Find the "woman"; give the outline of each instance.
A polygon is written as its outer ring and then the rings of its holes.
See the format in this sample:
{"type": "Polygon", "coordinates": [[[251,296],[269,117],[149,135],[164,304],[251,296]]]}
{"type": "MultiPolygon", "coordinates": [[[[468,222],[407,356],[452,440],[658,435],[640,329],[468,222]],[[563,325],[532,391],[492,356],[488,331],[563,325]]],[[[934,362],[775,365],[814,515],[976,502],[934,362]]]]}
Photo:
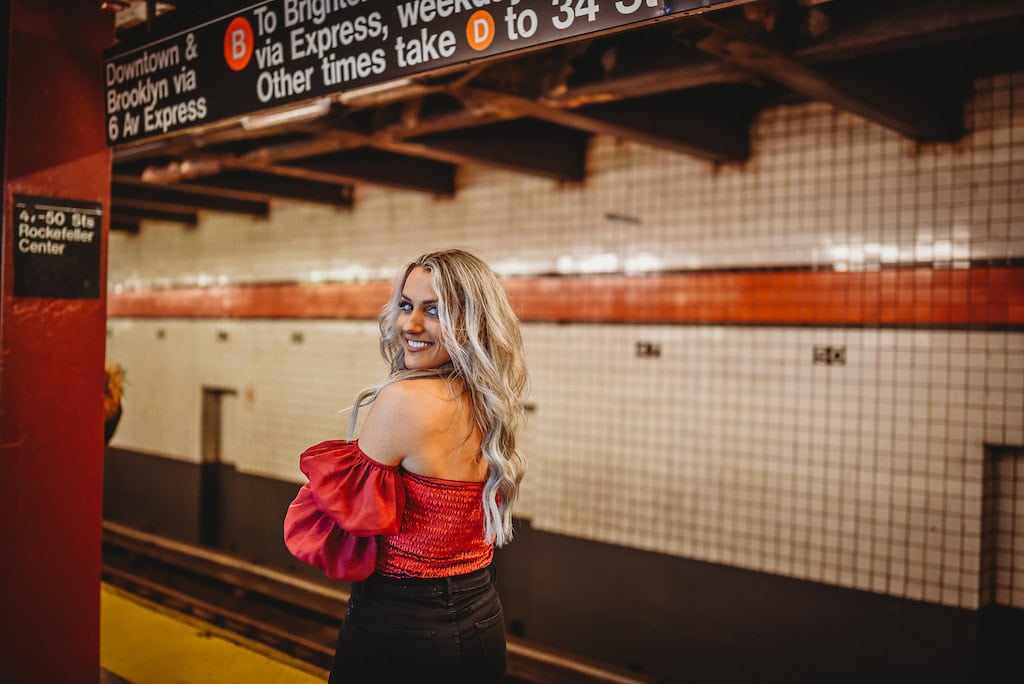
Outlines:
{"type": "Polygon", "coordinates": [[[516,448],[516,433],[522,414],[527,382],[519,324],[493,271],[477,257],[458,249],[423,255],[403,269],[380,319],[381,352],[391,371],[382,385],[364,390],[353,403],[349,437],[354,433],[359,408],[370,405],[358,441],[328,441],[310,448],[300,457],[300,466],[309,479],[289,509],[285,522],[285,541],[293,554],[336,578],[353,580],[351,599],[339,637],[330,682],[498,682],[504,680],[506,661],[503,618],[491,566],[494,548],[512,539],[511,511],[526,464],[516,448]]]}

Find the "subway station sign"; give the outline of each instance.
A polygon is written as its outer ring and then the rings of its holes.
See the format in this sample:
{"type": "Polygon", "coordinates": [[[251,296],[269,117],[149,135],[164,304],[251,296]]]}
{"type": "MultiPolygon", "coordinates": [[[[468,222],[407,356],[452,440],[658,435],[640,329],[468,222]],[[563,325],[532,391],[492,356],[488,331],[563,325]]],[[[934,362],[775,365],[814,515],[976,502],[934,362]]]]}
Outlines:
{"type": "Polygon", "coordinates": [[[176,131],[287,104],[346,91],[444,67],[484,59],[625,26],[745,0],[268,0],[151,43],[110,57],[104,63],[105,100],[107,139],[111,145],[164,135],[176,131]]]}
{"type": "Polygon", "coordinates": [[[14,194],[12,206],[12,223],[15,227],[13,268],[14,272],[14,296],[19,297],[36,297],[70,299],[99,299],[102,209],[99,203],[72,199],[14,194]]]}

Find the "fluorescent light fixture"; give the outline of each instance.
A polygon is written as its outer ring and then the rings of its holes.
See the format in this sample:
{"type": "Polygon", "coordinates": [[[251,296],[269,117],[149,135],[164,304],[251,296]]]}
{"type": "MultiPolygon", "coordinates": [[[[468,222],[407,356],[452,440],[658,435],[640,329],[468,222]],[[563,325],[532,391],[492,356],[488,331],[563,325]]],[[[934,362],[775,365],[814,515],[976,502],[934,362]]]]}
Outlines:
{"type": "Polygon", "coordinates": [[[319,118],[327,113],[330,107],[330,98],[323,97],[300,105],[274,109],[270,111],[247,115],[241,118],[242,127],[247,130],[256,130],[287,123],[291,123],[319,118]]]}
{"type": "Polygon", "coordinates": [[[339,93],[336,97],[341,104],[348,104],[360,100],[369,100],[373,101],[384,100],[389,96],[397,95],[398,91],[414,84],[410,78],[400,78],[392,80],[368,85],[339,93]]]}

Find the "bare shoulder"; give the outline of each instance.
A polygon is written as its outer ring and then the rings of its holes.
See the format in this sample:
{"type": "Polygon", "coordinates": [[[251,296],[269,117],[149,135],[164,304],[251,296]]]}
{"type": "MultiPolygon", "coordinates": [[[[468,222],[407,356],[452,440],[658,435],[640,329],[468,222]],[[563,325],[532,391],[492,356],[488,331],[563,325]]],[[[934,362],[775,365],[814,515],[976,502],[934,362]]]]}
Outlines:
{"type": "Polygon", "coordinates": [[[384,388],[370,406],[359,436],[360,447],[372,459],[387,465],[399,465],[406,456],[413,453],[436,424],[439,415],[450,410],[451,394],[444,379],[421,378],[392,383],[384,388]]]}
{"type": "Polygon", "coordinates": [[[395,412],[408,420],[417,420],[429,417],[431,412],[447,408],[452,403],[453,395],[448,382],[440,378],[418,378],[395,382],[384,388],[371,406],[379,405],[388,412],[395,412]]]}

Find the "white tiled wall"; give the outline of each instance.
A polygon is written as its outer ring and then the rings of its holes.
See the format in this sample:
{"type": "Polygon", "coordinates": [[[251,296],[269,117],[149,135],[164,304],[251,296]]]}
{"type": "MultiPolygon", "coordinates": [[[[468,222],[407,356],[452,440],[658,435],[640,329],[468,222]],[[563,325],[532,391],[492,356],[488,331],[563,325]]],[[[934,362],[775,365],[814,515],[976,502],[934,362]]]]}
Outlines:
{"type": "MultiPolygon", "coordinates": [[[[1024,445],[1024,332],[624,325],[529,325],[524,326],[535,404],[524,439],[531,464],[519,511],[541,528],[598,540],[927,601],[974,608],[980,599],[984,443],[1024,445]],[[846,346],[846,366],[813,366],[813,345],[846,346]],[[660,345],[659,358],[637,358],[636,342],[660,345]]],[[[818,103],[763,113],[754,129],[754,157],[747,165],[718,168],[660,150],[603,138],[592,142],[586,183],[567,185],[496,171],[460,170],[458,195],[452,199],[362,188],[352,211],[281,202],[267,221],[207,212],[197,230],[147,223],[139,236],[111,235],[111,288],[250,282],[389,279],[407,259],[428,250],[453,245],[474,250],[506,275],[782,265],[851,269],[910,262],[957,268],[972,260],[1024,257],[1024,73],[981,80],[968,114],[975,132],[957,144],[916,146],[881,128],[818,103]]],[[[202,385],[236,388],[226,407],[224,458],[245,471],[298,481],[297,455],[308,443],[344,435],[345,417],[336,414],[358,389],[382,377],[374,321],[227,321],[111,319],[108,355],[128,369],[125,414],[114,445],[198,461],[199,399],[202,385]]]]}
{"type": "Polygon", "coordinates": [[[224,321],[109,319],[106,355],[126,368],[125,411],[112,445],[200,462],[200,412],[203,387],[234,390],[223,407],[222,460],[248,472],[298,481],[297,456],[304,447],[324,439],[346,437],[347,415],[337,413],[347,408],[358,390],[379,381],[386,369],[378,354],[376,322],[224,321]]]}

